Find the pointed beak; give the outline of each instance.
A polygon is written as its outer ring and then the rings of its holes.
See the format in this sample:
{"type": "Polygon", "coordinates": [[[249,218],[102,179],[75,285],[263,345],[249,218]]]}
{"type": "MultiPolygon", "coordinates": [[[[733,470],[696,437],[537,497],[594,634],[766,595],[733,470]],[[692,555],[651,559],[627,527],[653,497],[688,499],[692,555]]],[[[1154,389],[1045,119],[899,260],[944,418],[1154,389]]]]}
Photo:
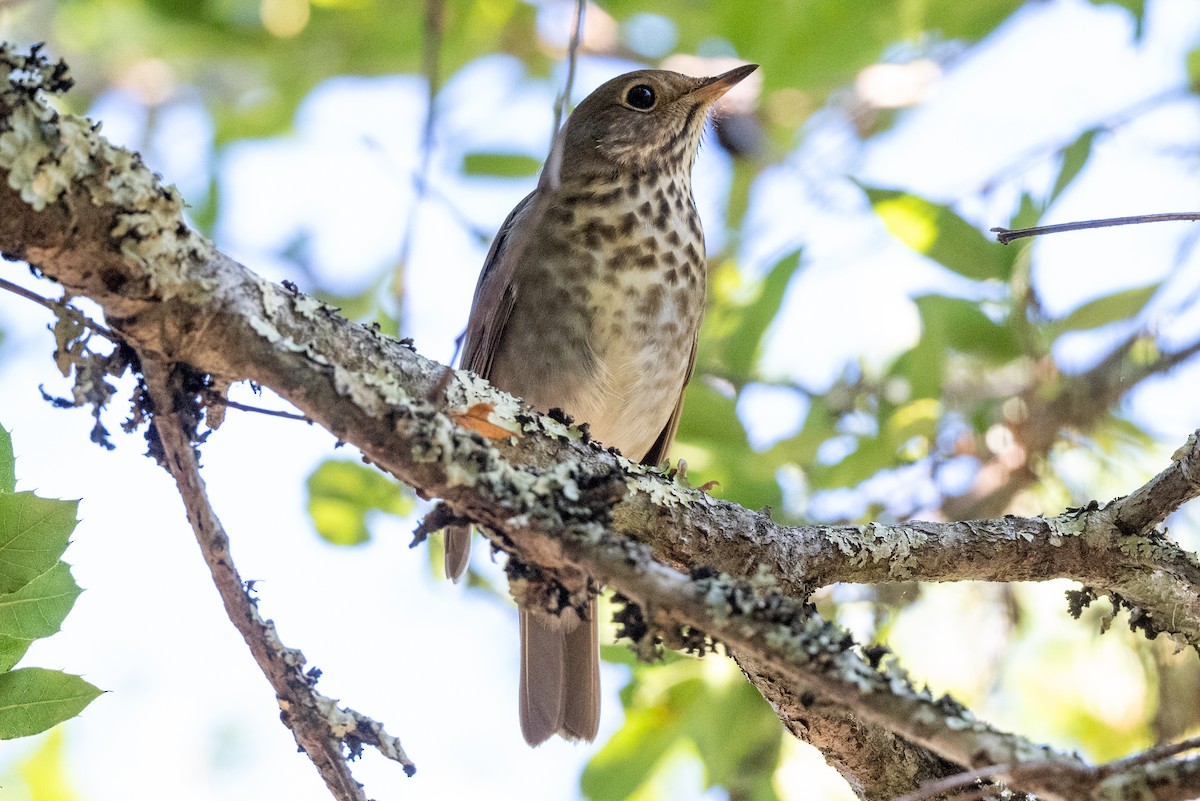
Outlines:
{"type": "Polygon", "coordinates": [[[759,65],[755,64],[747,64],[733,69],[714,77],[708,78],[688,94],[703,103],[710,104],[716,101],[733,87],[756,70],[759,65]]]}

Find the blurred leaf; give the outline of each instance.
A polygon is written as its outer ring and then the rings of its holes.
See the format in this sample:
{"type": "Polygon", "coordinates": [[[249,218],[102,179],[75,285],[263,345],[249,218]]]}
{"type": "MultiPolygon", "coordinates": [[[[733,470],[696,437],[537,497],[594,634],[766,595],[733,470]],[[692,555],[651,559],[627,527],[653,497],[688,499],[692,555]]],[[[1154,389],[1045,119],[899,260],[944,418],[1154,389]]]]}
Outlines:
{"type": "Polygon", "coordinates": [[[755,298],[742,306],[734,313],[738,318],[725,342],[724,364],[727,370],[734,375],[751,376],[767,330],[780,310],[784,296],[792,278],[801,265],[799,250],[790,253],[775,263],[761,281],[755,298]]]}
{"type": "Polygon", "coordinates": [[[1186,67],[1189,84],[1193,92],[1200,92],[1200,46],[1188,52],[1186,59],[1186,67]]]}
{"type": "Polygon", "coordinates": [[[996,364],[1016,358],[1023,352],[1010,326],[996,323],[982,311],[978,303],[970,300],[939,295],[925,295],[915,299],[923,325],[923,337],[932,336],[946,347],[958,352],[983,357],[996,364]]]}
{"type": "Polygon", "coordinates": [[[308,510],[318,534],[324,539],[336,545],[354,545],[366,542],[371,536],[366,522],[368,514],[374,511],[400,516],[409,514],[414,509],[414,499],[410,489],[390,479],[377,470],[356,462],[330,459],[321,463],[307,479],[308,510]]]}
{"type": "Polygon", "coordinates": [[[485,175],[501,177],[527,177],[537,174],[541,166],[541,160],[523,154],[503,153],[467,153],[463,160],[463,171],[467,176],[485,175]]]}
{"type": "MultiPolygon", "coordinates": [[[[580,789],[583,795],[591,801],[623,801],[649,780],[659,762],[682,735],[679,718],[668,704],[645,707],[627,708],[624,724],[596,753],[586,765],[580,780],[580,789]]],[[[693,680],[686,686],[679,686],[680,692],[671,695],[684,695],[703,691],[700,680],[693,680]]]]}
{"type": "Polygon", "coordinates": [[[68,538],[75,527],[78,502],[42,499],[30,492],[0,493],[0,593],[12,593],[55,566],[68,544],[68,538]]]}
{"type": "Polygon", "coordinates": [[[891,233],[911,248],[964,277],[976,280],[995,279],[1008,281],[1016,252],[992,240],[949,208],[903,192],[864,187],[876,212],[891,233]]]}
{"type": "Polygon", "coordinates": [[[712,493],[754,509],[767,505],[775,507],[781,503],[781,491],[775,476],[776,464],[751,450],[742,422],[736,412],[736,400],[717,391],[701,375],[691,381],[686,390],[683,413],[676,445],[671,454],[672,459],[684,458],[689,464],[689,480],[696,486],[711,480],[719,482],[721,486],[712,493]]]}
{"type": "Polygon", "coordinates": [[[1145,0],[1090,0],[1095,5],[1108,5],[1117,6],[1126,9],[1133,17],[1135,28],[1135,39],[1141,40],[1144,31],[1145,15],[1145,0]]]}
{"type": "Polygon", "coordinates": [[[1100,133],[1100,128],[1091,128],[1086,130],[1070,145],[1063,150],[1060,170],[1047,201],[1047,205],[1057,199],[1061,193],[1077,176],[1086,164],[1091,154],[1096,136],[1100,133]]]}
{"type": "Polygon", "coordinates": [[[68,777],[64,730],[60,728],[52,731],[46,735],[39,747],[17,765],[17,774],[27,787],[29,792],[28,801],[80,801],[81,797],[72,786],[68,777]]]}
{"type": "Polygon", "coordinates": [[[758,691],[746,681],[736,680],[707,695],[701,703],[692,708],[688,729],[691,739],[695,742],[707,774],[707,785],[725,787],[730,798],[772,801],[777,798],[771,780],[779,761],[783,732],[782,726],[758,691]]]}
{"type": "Polygon", "coordinates": [[[0,426],[0,493],[11,493],[15,491],[15,458],[12,447],[11,432],[0,426]]]}
{"type": "Polygon", "coordinates": [[[16,591],[0,595],[0,636],[31,640],[50,636],[56,633],[81,592],[65,562],[59,561],[55,566],[16,591]]]}
{"type": "Polygon", "coordinates": [[[0,674],[0,739],[9,739],[36,734],[79,714],[90,702],[100,695],[101,691],[78,676],[40,668],[24,668],[0,674]]]}
{"type": "Polygon", "coordinates": [[[914,4],[905,0],[880,0],[870,3],[849,3],[838,0],[784,0],[750,11],[741,3],[679,3],[668,0],[606,0],[603,8],[619,20],[637,13],[655,13],[676,21],[679,39],[675,48],[681,52],[711,51],[714,42],[728,42],[739,55],[770,66],[761,76],[767,89],[787,87],[818,95],[820,106],[826,93],[851,81],[857,71],[881,59],[889,45],[907,40],[916,41],[929,30],[946,39],[977,39],[987,34],[1021,5],[1020,0],[980,0],[970,3],[939,0],[914,4]]]}
{"type": "Polygon", "coordinates": [[[1009,227],[1014,229],[1019,228],[1032,227],[1038,224],[1044,209],[1043,205],[1035,202],[1030,192],[1022,192],[1018,208],[1010,220],[1009,227]]]}
{"type": "Polygon", "coordinates": [[[1126,290],[1091,301],[1080,306],[1062,319],[1051,322],[1049,328],[1055,337],[1067,332],[1091,329],[1133,318],[1141,311],[1161,286],[1161,281],[1146,286],[1126,290]]]}

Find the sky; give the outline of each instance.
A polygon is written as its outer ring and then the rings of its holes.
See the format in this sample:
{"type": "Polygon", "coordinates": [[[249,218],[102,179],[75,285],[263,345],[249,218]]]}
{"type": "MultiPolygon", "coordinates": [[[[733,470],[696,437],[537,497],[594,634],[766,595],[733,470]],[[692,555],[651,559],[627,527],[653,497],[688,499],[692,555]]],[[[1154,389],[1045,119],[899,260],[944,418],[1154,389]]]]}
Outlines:
{"type": "MultiPolygon", "coordinates": [[[[89,414],[51,409],[36,391],[68,392],[51,364],[47,312],[12,295],[0,294],[0,423],[13,430],[19,488],[58,498],[81,498],[79,526],[66,557],[85,592],[58,636],[36,643],[23,664],[68,669],[109,691],[66,727],[72,779],[86,800],[325,798],[325,790],[280,723],[271,692],[221,610],[168,476],[145,457],[140,437],[116,435],[112,454],[88,444],[89,414]]],[[[764,358],[767,369],[819,391],[835,379],[850,359],[880,364],[916,339],[915,293],[952,285],[954,279],[889,239],[844,175],[878,186],[904,186],[938,201],[964,201],[961,211],[982,228],[1005,224],[1016,186],[1043,187],[1054,178],[1054,162],[1039,162],[981,202],[966,200],[1004,166],[1065,143],[1082,126],[1184,82],[1182,53],[1200,39],[1200,4],[1185,0],[1152,3],[1143,42],[1135,43],[1126,13],[1076,0],[1031,4],[933,84],[930,100],[860,153],[849,130],[828,119],[758,183],[739,246],[742,266],[752,275],[803,240],[807,254],[764,358]],[[801,364],[792,357],[796,343],[815,342],[801,364]]],[[[304,478],[325,457],[355,458],[318,427],[233,412],[203,449],[204,476],[244,577],[256,580],[262,609],[323,674],[320,690],[387,724],[419,767],[414,779],[372,753],[354,771],[372,798],[571,798],[591,749],[554,742],[532,751],[521,742],[516,723],[516,613],[512,607],[432,577],[426,551],[408,548],[413,521],[378,520],[370,544],[338,549],[318,540],[305,516],[304,478]]],[[[210,165],[222,173],[218,246],[268,278],[356,291],[395,263],[408,238],[404,324],[423,354],[446,361],[464,324],[486,244],[459,222],[491,232],[533,181],[462,179],[458,169],[463,153],[501,144],[540,157],[548,143],[555,85],[528,80],[513,59],[492,55],[451,76],[444,90],[432,173],[438,192],[410,215],[425,87],[417,77],[331,78],[302,103],[293,134],[211,152],[211,127],[195,99],[172,105],[148,134],[145,113],[132,97],[110,91],[90,111],[112,141],[143,149],[150,164],[194,199],[204,190],[210,165]],[[305,269],[276,253],[302,236],[305,269]]],[[[1196,104],[1158,111],[1101,139],[1094,162],[1046,221],[1200,208],[1195,157],[1189,170],[1141,154],[1200,138],[1196,104]]],[[[1114,290],[1166,278],[1179,298],[1200,282],[1197,256],[1175,266],[1186,227],[1149,226],[1047,238],[1037,243],[1035,280],[1048,308],[1059,314],[1114,290]]],[[[1190,366],[1135,393],[1127,411],[1162,435],[1167,453],[1200,423],[1194,397],[1200,370],[1190,366]]],[[[778,784],[784,798],[835,801],[849,796],[838,778],[794,745],[778,784]]],[[[703,148],[693,182],[703,218],[716,221],[731,167],[719,147],[703,148]]],[[[599,743],[620,725],[619,691],[626,669],[606,664],[599,743]]],[[[752,433],[763,443],[786,433],[804,411],[768,393],[758,402],[779,412],[752,433]]],[[[635,63],[584,58],[576,80],[577,97],[635,63]]],[[[1200,323],[1165,299],[1149,312],[1159,330],[1182,339],[1200,323]]],[[[681,762],[668,778],[672,798],[712,798],[695,766],[681,762]]],[[[1113,332],[1063,346],[1065,363],[1086,367],[1113,332]]],[[[0,775],[37,742],[0,743],[0,775]]],[[[0,274],[49,295],[54,289],[7,265],[0,274]]],[[[278,409],[283,403],[236,388],[234,398],[278,409]]],[[[483,548],[476,548],[475,567],[499,575],[483,548]]],[[[710,250],[729,233],[709,222],[710,250]]]]}

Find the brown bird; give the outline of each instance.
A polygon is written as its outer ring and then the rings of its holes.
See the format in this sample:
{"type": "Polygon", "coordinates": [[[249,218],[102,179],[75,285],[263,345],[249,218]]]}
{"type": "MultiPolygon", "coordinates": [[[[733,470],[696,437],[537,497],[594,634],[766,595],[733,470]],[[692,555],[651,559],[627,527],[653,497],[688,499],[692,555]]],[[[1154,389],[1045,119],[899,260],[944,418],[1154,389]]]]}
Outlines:
{"type": "MultiPolygon", "coordinates": [[[[594,439],[648,465],[664,460],[679,423],[684,388],[690,378],[705,301],[706,265],[704,238],[691,191],[691,171],[708,113],[716,100],[758,67],[747,64],[710,79],[657,70],[633,71],[603,84],[576,107],[535,190],[515,207],[497,234],[479,277],[460,364],[544,412],[556,407],[589,424],[594,439]]],[[[525,741],[536,746],[556,733],[568,739],[593,740],[598,727],[599,707],[597,621],[594,595],[582,620],[571,610],[557,618],[538,610],[521,609],[520,722],[525,741]]],[[[457,580],[469,558],[470,530],[456,527],[446,531],[446,573],[457,580]]]]}

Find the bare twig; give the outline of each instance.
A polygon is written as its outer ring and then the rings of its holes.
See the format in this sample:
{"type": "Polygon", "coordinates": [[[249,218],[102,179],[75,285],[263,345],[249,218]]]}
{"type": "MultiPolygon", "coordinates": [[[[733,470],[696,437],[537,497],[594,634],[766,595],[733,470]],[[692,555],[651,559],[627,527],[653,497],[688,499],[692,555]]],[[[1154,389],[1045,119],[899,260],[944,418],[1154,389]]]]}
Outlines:
{"type": "Polygon", "coordinates": [[[0,288],[38,304],[56,313],[63,309],[67,309],[74,313],[82,324],[97,334],[114,343],[119,344],[120,340],[111,330],[95,322],[64,301],[56,301],[46,298],[19,285],[4,279],[0,279],[0,288]]]}
{"type": "Polygon", "coordinates": [[[1200,213],[1192,213],[1168,213],[1090,220],[1018,229],[1009,229],[1001,227],[993,227],[990,231],[997,234],[997,240],[1002,244],[1008,244],[1016,239],[1046,234],[1128,225],[1172,221],[1200,221],[1200,213]]]}
{"type": "Polygon", "coordinates": [[[1099,766],[1098,771],[1101,776],[1105,777],[1165,759],[1193,750],[1200,749],[1200,737],[1192,737],[1179,742],[1156,746],[1138,754],[1114,760],[1099,766]]]}
{"type": "Polygon", "coordinates": [[[1005,764],[999,764],[956,774],[936,780],[926,782],[916,791],[897,797],[892,801],[925,801],[940,794],[965,790],[979,780],[991,779],[999,775],[1009,772],[1013,766],[1005,764]]]}
{"type": "Polygon", "coordinates": [[[258,407],[230,400],[224,396],[214,393],[206,393],[204,397],[206,403],[222,406],[248,412],[289,419],[305,422],[311,425],[313,421],[305,415],[283,410],[275,410],[258,407]]]}
{"type": "Polygon", "coordinates": [[[567,74],[564,88],[556,101],[551,149],[545,169],[548,185],[552,190],[559,187],[564,131],[562,126],[566,107],[570,100],[575,74],[578,51],[581,39],[586,9],[586,0],[576,0],[575,13],[567,56],[567,74]]]}
{"type": "Polygon", "coordinates": [[[142,362],[154,409],[154,428],[162,447],[161,460],[175,480],[195,535],[229,618],[242,635],[277,696],[284,722],[292,731],[297,743],[311,760],[337,801],[367,801],[366,793],[350,772],[348,760],[360,754],[362,744],[373,746],[385,756],[400,763],[410,777],[416,768],[405,754],[398,739],[386,733],[381,725],[353,710],[339,707],[336,701],[317,692],[315,675],[305,671],[305,660],[300,651],[283,646],[272,621],[263,619],[233,562],[228,537],[208,500],[193,443],[177,405],[180,401],[177,373],[150,358],[142,362]]]}

